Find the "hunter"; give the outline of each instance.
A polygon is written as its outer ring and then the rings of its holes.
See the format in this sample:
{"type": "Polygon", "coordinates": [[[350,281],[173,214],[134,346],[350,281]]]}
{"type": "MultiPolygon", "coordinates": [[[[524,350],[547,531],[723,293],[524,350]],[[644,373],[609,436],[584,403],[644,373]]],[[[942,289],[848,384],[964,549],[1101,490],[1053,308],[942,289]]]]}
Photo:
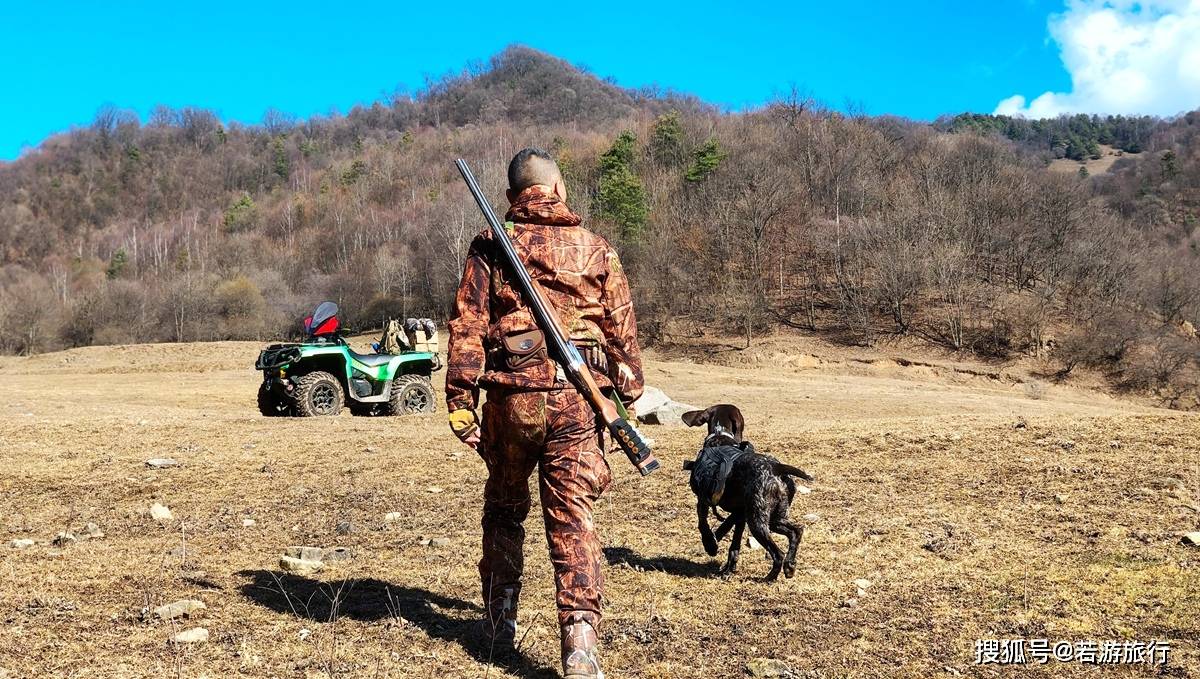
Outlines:
{"type": "MultiPolygon", "coordinates": [[[[484,491],[482,560],[478,563],[487,617],[481,624],[487,642],[511,646],[515,637],[523,567],[523,523],[532,505],[528,479],[535,468],[555,581],[564,677],[602,677],[596,646],[604,588],[601,546],[593,520],[593,504],[612,481],[596,417],[587,402],[564,378],[546,352],[544,339],[527,307],[508,283],[510,276],[486,230],[471,243],[450,324],[446,389],[450,425],[455,434],[482,457],[489,471],[484,491]],[[476,416],[481,388],[487,392],[481,419],[476,416]]],[[[529,147],[516,154],[508,166],[509,233],[532,279],[540,284],[602,388],[614,388],[627,404],[641,395],[643,387],[641,360],[629,287],[617,255],[605,239],[580,226],[582,219],[567,206],[565,182],[554,159],[544,150],[529,147]]]]}

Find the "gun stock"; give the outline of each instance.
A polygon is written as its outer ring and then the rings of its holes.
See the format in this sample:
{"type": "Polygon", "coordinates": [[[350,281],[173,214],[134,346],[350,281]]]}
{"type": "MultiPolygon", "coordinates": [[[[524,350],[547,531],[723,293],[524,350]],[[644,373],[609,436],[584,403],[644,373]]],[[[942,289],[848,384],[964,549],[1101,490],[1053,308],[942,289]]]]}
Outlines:
{"type": "Polygon", "coordinates": [[[538,283],[531,278],[504,226],[498,219],[483,194],[465,161],[460,158],[454,162],[489,225],[490,231],[513,275],[514,286],[531,311],[536,323],[545,336],[551,356],[561,366],[568,379],[584,398],[615,441],[643,477],[660,467],[647,442],[625,415],[623,405],[618,409],[619,399],[613,393],[612,400],[601,391],[577,348],[570,341],[567,331],[538,283]]]}

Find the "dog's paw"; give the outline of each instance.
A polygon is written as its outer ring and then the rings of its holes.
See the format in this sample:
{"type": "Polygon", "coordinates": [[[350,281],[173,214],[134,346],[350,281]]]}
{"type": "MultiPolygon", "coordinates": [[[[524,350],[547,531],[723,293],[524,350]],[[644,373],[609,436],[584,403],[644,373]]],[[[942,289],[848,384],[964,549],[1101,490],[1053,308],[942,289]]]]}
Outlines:
{"type": "Polygon", "coordinates": [[[783,573],[786,578],[790,579],[794,577],[796,569],[795,563],[789,563],[784,565],[783,569],[783,573]]]}
{"type": "Polygon", "coordinates": [[[707,554],[711,557],[717,556],[718,551],[718,546],[716,540],[710,536],[706,535],[702,539],[704,548],[707,554]]]}

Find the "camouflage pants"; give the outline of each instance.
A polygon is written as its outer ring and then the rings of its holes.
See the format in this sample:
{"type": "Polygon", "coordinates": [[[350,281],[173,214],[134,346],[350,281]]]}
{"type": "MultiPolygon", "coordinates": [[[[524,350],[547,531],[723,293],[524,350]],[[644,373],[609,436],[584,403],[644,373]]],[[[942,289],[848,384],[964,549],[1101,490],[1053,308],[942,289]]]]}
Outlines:
{"type": "Polygon", "coordinates": [[[601,546],[593,523],[593,503],[608,486],[612,475],[602,452],[593,412],[575,389],[566,389],[530,392],[490,389],[483,410],[480,452],[488,468],[483,517],[483,555],[479,564],[484,600],[494,621],[505,615],[515,619],[523,569],[524,521],[532,505],[528,479],[536,467],[548,545],[556,582],[559,623],[578,617],[599,625],[603,586],[601,546]]]}

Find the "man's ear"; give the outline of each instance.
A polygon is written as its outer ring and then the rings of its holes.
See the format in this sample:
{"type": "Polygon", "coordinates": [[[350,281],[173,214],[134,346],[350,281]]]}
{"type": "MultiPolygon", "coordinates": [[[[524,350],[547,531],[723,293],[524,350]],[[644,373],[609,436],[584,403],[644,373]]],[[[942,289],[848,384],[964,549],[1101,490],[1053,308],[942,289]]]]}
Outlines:
{"type": "Polygon", "coordinates": [[[556,194],[561,201],[566,202],[567,194],[564,180],[561,177],[555,181],[552,187],[553,192],[556,194]]]}
{"type": "Polygon", "coordinates": [[[688,427],[695,427],[707,423],[709,418],[709,411],[707,410],[696,410],[687,412],[681,415],[682,420],[688,427]]]}

